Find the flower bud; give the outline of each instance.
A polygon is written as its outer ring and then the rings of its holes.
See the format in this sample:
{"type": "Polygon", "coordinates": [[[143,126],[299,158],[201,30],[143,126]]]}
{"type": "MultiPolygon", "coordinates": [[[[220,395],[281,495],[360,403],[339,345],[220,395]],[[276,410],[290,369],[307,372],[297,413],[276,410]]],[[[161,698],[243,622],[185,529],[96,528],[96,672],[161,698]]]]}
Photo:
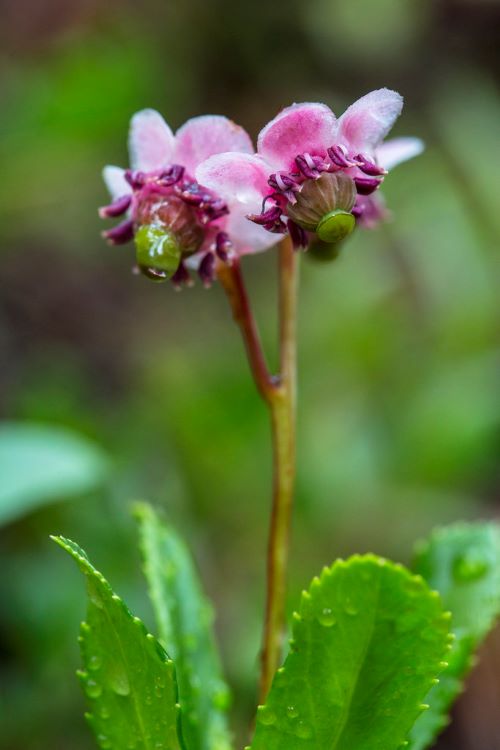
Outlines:
{"type": "Polygon", "coordinates": [[[294,222],[307,231],[316,233],[321,241],[328,243],[338,243],[353,231],[355,224],[355,219],[351,212],[356,200],[356,187],[352,178],[342,173],[323,172],[317,180],[306,180],[296,198],[296,203],[292,205],[288,204],[286,210],[288,215],[294,222]]]}

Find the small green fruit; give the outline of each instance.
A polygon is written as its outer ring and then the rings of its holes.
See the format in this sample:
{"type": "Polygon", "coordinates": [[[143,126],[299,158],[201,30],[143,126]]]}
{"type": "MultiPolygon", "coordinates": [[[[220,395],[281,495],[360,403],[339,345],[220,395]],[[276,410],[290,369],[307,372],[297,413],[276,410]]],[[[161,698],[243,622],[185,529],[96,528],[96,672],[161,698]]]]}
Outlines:
{"type": "Polygon", "coordinates": [[[337,209],[325,214],[319,222],[316,229],[316,233],[320,240],[326,243],[336,244],[346,238],[353,230],[356,222],[354,217],[351,213],[337,209]]]}
{"type": "Polygon", "coordinates": [[[178,269],[181,259],[182,251],[174,233],[162,226],[154,224],[140,226],[135,235],[136,259],[139,267],[144,274],[155,280],[162,281],[173,276],[178,269]]]}

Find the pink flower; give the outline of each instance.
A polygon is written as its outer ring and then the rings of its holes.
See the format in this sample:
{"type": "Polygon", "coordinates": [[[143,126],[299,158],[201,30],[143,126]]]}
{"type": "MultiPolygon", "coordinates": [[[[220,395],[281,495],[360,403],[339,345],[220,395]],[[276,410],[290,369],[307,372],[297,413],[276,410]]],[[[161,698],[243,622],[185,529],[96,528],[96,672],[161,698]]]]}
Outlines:
{"type": "Polygon", "coordinates": [[[253,193],[260,191],[262,203],[258,211],[249,211],[249,219],[273,233],[290,233],[296,245],[307,245],[316,238],[329,243],[337,243],[350,233],[356,224],[372,227],[386,216],[383,202],[375,195],[389,169],[421,152],[424,144],[417,138],[401,138],[382,143],[402,109],[403,101],[399,93],[386,89],[379,89],[354,102],[338,120],[327,105],[316,103],[295,104],[283,110],[262,130],[258,138],[258,155],[226,154],[213,156],[198,167],[197,174],[204,185],[224,196],[225,186],[232,185],[236,198],[243,189],[245,176],[249,176],[248,189],[253,198],[246,203],[255,202],[253,193]]]}
{"type": "Polygon", "coordinates": [[[103,177],[113,199],[113,203],[99,210],[101,218],[126,217],[117,226],[103,233],[111,244],[121,244],[135,238],[138,267],[147,275],[159,281],[170,277],[176,286],[191,280],[187,266],[196,268],[206,285],[212,280],[216,255],[225,262],[233,255],[261,251],[276,241],[263,229],[245,220],[245,214],[257,209],[258,203],[246,203],[242,194],[235,195],[225,184],[221,193],[201,183],[196,173],[206,159],[225,152],[238,152],[243,161],[255,152],[246,131],[223,116],[203,116],[190,119],[174,134],[159,113],[153,110],[143,110],[132,117],[129,139],[131,169],[126,170],[113,166],[104,167],[103,177]]]}

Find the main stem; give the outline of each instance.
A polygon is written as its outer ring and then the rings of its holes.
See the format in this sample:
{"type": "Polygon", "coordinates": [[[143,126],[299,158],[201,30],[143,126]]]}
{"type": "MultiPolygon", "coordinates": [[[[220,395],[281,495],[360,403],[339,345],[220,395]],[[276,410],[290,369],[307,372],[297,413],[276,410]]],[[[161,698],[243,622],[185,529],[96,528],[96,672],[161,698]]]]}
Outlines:
{"type": "Polygon", "coordinates": [[[280,377],[269,403],[271,415],[273,443],[273,463],[274,467],[272,511],[267,554],[267,593],[261,667],[259,703],[265,702],[274,675],[281,662],[285,617],[286,590],[290,532],[296,468],[296,342],[298,257],[293,249],[290,239],[286,238],[280,246],[279,276],[280,290],[280,377]]]}
{"type": "Polygon", "coordinates": [[[220,263],[218,267],[218,276],[228,296],[235,319],[241,330],[253,376],[260,394],[269,407],[271,419],[273,444],[273,501],[267,553],[267,592],[261,663],[259,702],[264,704],[274,675],[281,661],[285,614],[286,586],[290,529],[295,477],[296,368],[296,341],[298,258],[288,237],[281,242],[279,256],[279,279],[280,373],[275,377],[271,376],[268,370],[238,262],[229,267],[220,263]]]}

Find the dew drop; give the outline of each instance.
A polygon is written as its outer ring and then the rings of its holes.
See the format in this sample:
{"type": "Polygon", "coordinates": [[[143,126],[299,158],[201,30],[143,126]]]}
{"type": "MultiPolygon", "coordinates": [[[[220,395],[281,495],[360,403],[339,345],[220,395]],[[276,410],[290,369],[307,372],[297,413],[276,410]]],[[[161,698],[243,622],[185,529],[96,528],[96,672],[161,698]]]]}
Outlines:
{"type": "Polygon", "coordinates": [[[88,662],[88,669],[92,671],[98,671],[100,668],[102,663],[100,657],[96,655],[92,655],[94,656],[91,656],[88,662]]]}
{"type": "Polygon", "coordinates": [[[312,733],[310,727],[304,721],[299,721],[295,729],[295,733],[297,737],[304,739],[310,738],[312,733]]]}
{"type": "Polygon", "coordinates": [[[113,690],[117,695],[126,696],[130,694],[130,684],[127,676],[124,670],[121,669],[109,674],[109,679],[111,686],[113,690]]]}
{"type": "Polygon", "coordinates": [[[213,706],[221,711],[224,711],[228,709],[230,704],[230,696],[229,692],[225,689],[219,689],[212,695],[213,706]]]}
{"type": "Polygon", "coordinates": [[[453,563],[453,574],[456,580],[465,583],[480,579],[487,573],[489,568],[488,564],[480,554],[472,552],[472,551],[464,555],[460,555],[456,557],[453,563]]]}
{"type": "Polygon", "coordinates": [[[336,619],[331,609],[329,608],[324,608],[318,616],[318,620],[321,625],[327,627],[331,627],[336,623],[336,619]]]}
{"type": "Polygon", "coordinates": [[[292,705],[291,705],[287,707],[286,712],[287,710],[287,715],[290,719],[294,719],[298,717],[298,713],[299,713],[296,707],[292,705]]]}
{"type": "Polygon", "coordinates": [[[104,605],[103,601],[100,595],[94,587],[94,586],[89,585],[88,590],[88,594],[91,601],[98,609],[103,609],[104,605]]]}
{"type": "Polygon", "coordinates": [[[258,710],[258,718],[261,723],[265,725],[273,725],[276,721],[276,717],[275,713],[266,706],[261,706],[258,710]]]}
{"type": "Polygon", "coordinates": [[[85,692],[89,698],[98,698],[102,693],[102,689],[101,685],[93,680],[88,679],[85,685],[85,692]]]}
{"type": "Polygon", "coordinates": [[[355,604],[353,603],[351,599],[347,599],[344,608],[345,611],[347,615],[353,616],[357,615],[359,611],[355,604]]]}

